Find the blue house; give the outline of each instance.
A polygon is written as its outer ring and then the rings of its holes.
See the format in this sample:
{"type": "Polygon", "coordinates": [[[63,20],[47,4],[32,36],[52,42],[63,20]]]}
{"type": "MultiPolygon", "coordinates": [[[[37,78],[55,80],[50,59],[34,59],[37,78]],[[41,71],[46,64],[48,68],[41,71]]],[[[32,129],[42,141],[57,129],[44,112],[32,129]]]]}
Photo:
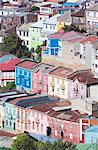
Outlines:
{"type": "Polygon", "coordinates": [[[15,77],[16,89],[22,91],[26,91],[27,93],[31,93],[32,91],[32,85],[33,87],[32,82],[32,70],[33,66],[34,66],[38,63],[29,60],[25,60],[21,62],[17,65],[16,64],[15,71],[15,77]]]}
{"type": "Polygon", "coordinates": [[[98,143],[98,126],[97,125],[93,125],[95,126],[92,126],[84,131],[84,142],[85,144],[89,144],[98,143]]]}

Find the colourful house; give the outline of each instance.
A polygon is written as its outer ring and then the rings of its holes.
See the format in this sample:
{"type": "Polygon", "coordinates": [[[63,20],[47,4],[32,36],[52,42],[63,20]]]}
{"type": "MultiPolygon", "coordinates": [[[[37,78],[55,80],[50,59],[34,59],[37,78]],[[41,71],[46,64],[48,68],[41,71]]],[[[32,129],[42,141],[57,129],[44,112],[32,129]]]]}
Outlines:
{"type": "Polygon", "coordinates": [[[19,63],[20,61],[20,59],[19,59],[13,55],[6,55],[0,58],[0,85],[1,87],[6,86],[8,82],[14,82],[15,80],[15,65],[19,63]]]}
{"type": "Polygon", "coordinates": [[[85,38],[85,35],[79,33],[74,31],[66,32],[65,32],[62,30],[60,30],[60,31],[54,34],[49,35],[48,37],[46,50],[44,52],[43,50],[42,57],[42,62],[44,62],[45,64],[45,62],[49,63],[53,65],[60,66],[64,66],[68,68],[77,69],[77,68],[79,69],[80,67],[84,65],[82,60],[80,60],[80,45],[79,45],[81,40],[85,38]]]}
{"type": "Polygon", "coordinates": [[[72,22],[71,16],[71,12],[69,11],[66,12],[57,18],[57,25],[58,31],[63,28],[64,28],[64,25],[69,25],[70,26],[72,22]]]}
{"type": "Polygon", "coordinates": [[[87,144],[92,144],[96,143],[97,145],[98,141],[98,125],[94,125],[90,127],[84,131],[84,143],[87,144]]]}
{"type": "Polygon", "coordinates": [[[69,75],[68,79],[70,80],[69,83],[69,89],[70,87],[69,92],[70,98],[82,98],[89,97],[95,99],[97,99],[97,93],[96,95],[98,88],[98,79],[96,78],[94,78],[93,72],[89,69],[85,70],[79,70],[75,72],[74,72],[70,75],[69,75]]]}
{"type": "Polygon", "coordinates": [[[59,14],[57,14],[53,16],[48,19],[44,20],[43,24],[43,28],[41,33],[43,33],[41,35],[43,39],[43,40],[47,40],[48,35],[56,33],[58,31],[57,22],[57,18],[62,15],[59,14]]]}
{"type": "Polygon", "coordinates": [[[15,106],[10,104],[11,103],[5,102],[4,111],[4,129],[12,130],[16,130],[16,110],[15,106]]]}
{"type": "Polygon", "coordinates": [[[69,97],[69,87],[68,83],[69,81],[67,80],[68,74],[69,76],[72,72],[72,70],[68,68],[63,67],[59,67],[55,69],[49,73],[48,78],[48,94],[53,96],[61,98],[66,99],[69,97]]]}
{"type": "Polygon", "coordinates": [[[48,76],[49,72],[51,72],[54,68],[54,66],[42,63],[39,63],[38,65],[32,68],[32,75],[33,73],[32,82],[33,86],[32,87],[32,93],[47,94],[48,94],[48,76]]]}
{"type": "Polygon", "coordinates": [[[16,89],[21,91],[25,91],[29,93],[33,92],[32,91],[33,84],[32,83],[32,70],[31,70],[36,64],[37,66],[37,63],[29,60],[25,60],[21,62],[17,65],[16,64],[15,73],[15,77],[16,75],[15,81],[16,85],[16,89]]]}
{"type": "Polygon", "coordinates": [[[43,28],[43,20],[40,20],[36,22],[31,25],[29,29],[29,50],[35,49],[34,50],[43,43],[43,41],[41,37],[41,32],[43,28]]]}

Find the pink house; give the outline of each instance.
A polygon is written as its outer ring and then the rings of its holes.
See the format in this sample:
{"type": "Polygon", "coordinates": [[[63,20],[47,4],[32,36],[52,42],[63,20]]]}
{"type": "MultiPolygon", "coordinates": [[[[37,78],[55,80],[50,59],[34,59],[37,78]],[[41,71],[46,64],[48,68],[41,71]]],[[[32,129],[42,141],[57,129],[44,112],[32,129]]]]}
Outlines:
{"type": "Polygon", "coordinates": [[[89,97],[93,97],[97,96],[95,94],[96,91],[97,93],[98,83],[98,79],[96,78],[94,78],[94,76],[93,72],[89,69],[85,70],[79,70],[75,72],[68,76],[69,82],[69,98],[84,98],[89,97]]]}
{"type": "Polygon", "coordinates": [[[33,79],[32,83],[33,83],[32,89],[32,93],[47,94],[48,92],[48,73],[52,71],[54,67],[54,66],[42,63],[39,64],[35,67],[32,68],[33,75],[33,79]]]}
{"type": "MultiPolygon", "coordinates": [[[[78,79],[76,76],[73,80],[69,81],[69,98],[85,98],[86,96],[86,84],[81,82],[80,83],[78,79]]],[[[70,78],[70,77],[69,76],[69,78],[70,78]]]]}

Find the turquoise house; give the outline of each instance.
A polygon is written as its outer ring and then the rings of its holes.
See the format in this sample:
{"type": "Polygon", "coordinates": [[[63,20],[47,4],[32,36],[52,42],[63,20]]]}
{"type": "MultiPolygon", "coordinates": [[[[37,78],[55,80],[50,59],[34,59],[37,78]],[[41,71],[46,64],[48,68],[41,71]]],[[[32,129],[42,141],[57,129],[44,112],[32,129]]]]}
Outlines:
{"type": "Polygon", "coordinates": [[[90,127],[84,131],[84,143],[87,144],[91,144],[95,143],[98,144],[98,125],[94,125],[90,127]]]}
{"type": "Polygon", "coordinates": [[[5,104],[4,111],[4,128],[10,130],[15,130],[16,128],[16,116],[17,118],[16,114],[16,110],[15,106],[7,102],[5,102],[4,106],[5,104]]]}

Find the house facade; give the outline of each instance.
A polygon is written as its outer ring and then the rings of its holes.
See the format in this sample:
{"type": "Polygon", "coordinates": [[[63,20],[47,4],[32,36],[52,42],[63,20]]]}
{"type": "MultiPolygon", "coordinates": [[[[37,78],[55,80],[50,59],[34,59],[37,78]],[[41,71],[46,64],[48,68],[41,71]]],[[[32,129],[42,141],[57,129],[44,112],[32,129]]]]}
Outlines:
{"type": "Polygon", "coordinates": [[[42,62],[47,62],[53,64],[51,65],[55,64],[57,66],[65,66],[65,67],[74,69],[78,68],[82,68],[83,66],[84,65],[82,60],[80,60],[80,46],[79,44],[81,40],[85,38],[85,36],[84,35],[74,31],[66,32],[65,32],[62,30],[58,32],[49,36],[48,37],[47,46],[45,51],[43,51],[42,56],[42,62]]]}
{"type": "Polygon", "coordinates": [[[16,76],[15,81],[16,85],[16,89],[22,91],[26,91],[28,93],[32,93],[32,86],[33,88],[32,79],[32,73],[31,68],[37,64],[38,63],[31,61],[27,60],[25,61],[24,61],[17,65],[15,69],[15,78],[16,76]]]}
{"type": "Polygon", "coordinates": [[[43,27],[43,20],[40,20],[36,22],[31,25],[29,29],[29,50],[35,49],[34,50],[43,43],[42,36],[41,38],[41,34],[43,27]]]}
{"type": "Polygon", "coordinates": [[[35,67],[32,69],[33,74],[32,81],[33,85],[32,89],[32,93],[47,94],[48,94],[48,73],[52,71],[54,67],[54,66],[42,63],[39,64],[35,67]]]}
{"type": "Polygon", "coordinates": [[[58,31],[57,24],[57,19],[60,15],[61,14],[57,14],[51,17],[52,18],[46,19],[43,23],[43,29],[41,33],[41,35],[43,39],[43,40],[47,40],[47,36],[51,34],[53,34],[58,31]]]}
{"type": "Polygon", "coordinates": [[[55,69],[49,73],[48,78],[48,95],[52,95],[52,96],[61,98],[66,99],[69,97],[69,91],[68,87],[69,89],[68,83],[67,76],[72,73],[72,70],[67,68],[61,67],[59,67],[55,69]]]}
{"type": "MultiPolygon", "coordinates": [[[[6,61],[2,63],[2,62],[1,60],[0,67],[0,85],[1,87],[6,86],[8,82],[14,82],[15,80],[15,67],[14,66],[20,62],[20,59],[16,58],[13,58],[11,59],[6,62],[6,61]]],[[[2,58],[1,59],[2,61],[2,58]]]]}
{"type": "Polygon", "coordinates": [[[96,28],[97,30],[98,22],[98,18],[97,20],[98,16],[98,4],[96,4],[90,8],[89,7],[86,11],[86,22],[87,32],[90,33],[95,33],[96,28]]]}
{"type": "Polygon", "coordinates": [[[94,76],[93,72],[89,69],[85,70],[79,70],[75,72],[74,72],[70,75],[69,75],[68,79],[72,81],[69,83],[70,91],[69,89],[69,94],[71,97],[71,99],[73,95],[73,98],[86,98],[86,97],[90,98],[88,97],[92,98],[97,101],[97,95],[94,93],[97,92],[98,88],[98,79],[94,77],[94,76]],[[75,80],[75,84],[74,82],[75,80]]]}
{"type": "Polygon", "coordinates": [[[83,29],[86,30],[86,22],[85,9],[80,9],[79,11],[71,14],[72,20],[72,24],[73,24],[78,27],[81,29],[79,30],[83,29]]]}
{"type": "Polygon", "coordinates": [[[22,40],[22,44],[27,47],[29,48],[29,28],[32,23],[27,23],[29,24],[24,24],[18,28],[16,29],[16,33],[20,38],[22,40]]]}
{"type": "Polygon", "coordinates": [[[5,102],[4,111],[4,129],[11,130],[16,130],[16,110],[15,106],[10,104],[11,103],[5,102]]]}

